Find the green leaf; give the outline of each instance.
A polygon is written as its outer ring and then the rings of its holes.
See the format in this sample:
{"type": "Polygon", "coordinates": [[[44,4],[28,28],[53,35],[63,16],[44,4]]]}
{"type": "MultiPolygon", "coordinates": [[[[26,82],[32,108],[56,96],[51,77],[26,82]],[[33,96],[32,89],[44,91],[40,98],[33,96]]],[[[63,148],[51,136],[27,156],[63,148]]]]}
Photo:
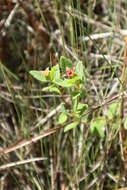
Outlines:
{"type": "Polygon", "coordinates": [[[70,79],[67,79],[63,80],[67,83],[65,84],[75,85],[80,82],[80,78],[77,76],[74,77],[70,79]]]}
{"type": "Polygon", "coordinates": [[[54,65],[56,66],[53,66],[50,72],[50,77],[51,81],[55,80],[60,78],[60,74],[59,65],[54,65]]]}
{"type": "Polygon", "coordinates": [[[45,87],[42,89],[43,91],[54,92],[58,94],[61,94],[60,90],[58,89],[60,88],[58,88],[53,85],[47,87],[45,87]]]}
{"type": "Polygon", "coordinates": [[[66,108],[65,107],[65,103],[62,103],[61,105],[60,112],[67,112],[66,108]]]}
{"type": "Polygon", "coordinates": [[[78,90],[80,89],[76,90],[73,92],[72,91],[72,96],[74,100],[78,98],[79,97],[80,98],[84,98],[86,95],[86,90],[84,89],[78,90]]]}
{"type": "Polygon", "coordinates": [[[66,132],[76,127],[76,126],[80,123],[76,121],[74,122],[73,122],[65,127],[64,130],[64,132],[66,132]]]}
{"type": "Polygon", "coordinates": [[[60,114],[58,119],[58,123],[61,124],[65,123],[66,122],[68,117],[66,112],[64,112],[60,114]]]}
{"type": "Polygon", "coordinates": [[[53,81],[54,83],[60,86],[65,87],[69,87],[71,85],[66,85],[66,84],[63,79],[57,79],[53,81]]]}
{"type": "Polygon", "coordinates": [[[82,62],[83,61],[79,61],[76,65],[76,71],[75,71],[78,76],[82,81],[85,75],[84,70],[84,68],[82,62]]]}
{"type": "Polygon", "coordinates": [[[79,112],[77,113],[81,115],[88,109],[88,105],[87,104],[79,103],[78,104],[76,112],[79,112]]]}
{"type": "Polygon", "coordinates": [[[99,118],[95,119],[95,120],[91,122],[90,129],[91,134],[95,134],[94,133],[98,135],[103,138],[104,136],[105,128],[106,120],[103,118],[99,118]]]}
{"type": "Polygon", "coordinates": [[[85,116],[81,117],[81,122],[86,123],[88,122],[88,116],[85,116]]]}
{"type": "MultiPolygon", "coordinates": [[[[121,123],[121,119],[119,117],[114,119],[116,120],[113,122],[112,123],[112,129],[115,129],[116,130],[120,128],[121,123]]],[[[127,123],[125,124],[124,122],[124,126],[126,130],[127,128],[126,129],[127,126],[126,125],[127,123]]]]}
{"type": "Polygon", "coordinates": [[[110,104],[107,112],[107,114],[106,114],[109,119],[113,119],[114,117],[114,116],[118,115],[120,106],[119,102],[114,102],[116,103],[112,103],[111,106],[110,104]]]}
{"type": "Polygon", "coordinates": [[[72,96],[74,100],[79,97],[81,96],[81,92],[77,91],[79,92],[75,91],[73,93],[72,91],[72,96]]]}
{"type": "Polygon", "coordinates": [[[64,87],[68,87],[66,88],[71,87],[72,87],[76,85],[80,80],[79,77],[75,76],[77,77],[75,77],[71,79],[63,79],[65,80],[61,79],[57,79],[53,81],[54,83],[58,85],[64,87]]]}
{"type": "Polygon", "coordinates": [[[63,73],[67,72],[66,71],[66,67],[72,68],[73,66],[73,64],[71,60],[63,56],[61,56],[60,59],[60,67],[63,73]]]}
{"type": "Polygon", "coordinates": [[[124,127],[127,131],[127,117],[124,122],[124,127]]]}
{"type": "Polygon", "coordinates": [[[58,80],[54,80],[53,82],[58,85],[62,87],[66,87],[64,88],[68,87],[66,88],[74,86],[74,84],[70,84],[68,83],[68,79],[62,80],[64,79],[56,79],[58,80]]]}
{"type": "Polygon", "coordinates": [[[39,71],[33,70],[29,72],[34,78],[42,82],[48,82],[44,74],[43,75],[43,71],[39,71]]]}
{"type": "Polygon", "coordinates": [[[84,115],[84,112],[88,109],[88,105],[87,104],[79,103],[75,102],[73,106],[73,110],[78,117],[82,115],[83,113],[84,115]]]}

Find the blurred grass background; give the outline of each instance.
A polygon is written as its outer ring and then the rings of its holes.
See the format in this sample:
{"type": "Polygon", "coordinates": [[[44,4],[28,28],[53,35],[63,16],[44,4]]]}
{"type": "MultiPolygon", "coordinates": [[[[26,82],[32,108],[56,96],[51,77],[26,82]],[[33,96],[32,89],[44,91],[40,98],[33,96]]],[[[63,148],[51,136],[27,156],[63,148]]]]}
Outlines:
{"type": "MultiPolygon", "coordinates": [[[[99,104],[107,98],[111,98],[119,93],[121,71],[123,63],[123,54],[125,46],[123,36],[126,36],[127,19],[127,4],[126,0],[112,0],[108,1],[102,0],[28,0],[7,1],[1,0],[0,3],[0,66],[0,105],[1,109],[0,116],[0,150],[16,143],[23,138],[28,138],[37,134],[46,129],[50,129],[57,126],[57,120],[60,110],[57,111],[48,118],[46,116],[57,108],[62,101],[61,97],[42,92],[43,85],[31,77],[28,72],[31,70],[43,70],[58,62],[61,55],[68,56],[72,61],[82,60],[86,74],[85,95],[83,102],[88,104],[90,108],[99,104]],[[14,10],[15,6],[17,7],[8,26],[6,22],[9,16],[14,10]],[[43,118],[47,118],[45,122],[43,123],[43,118]],[[32,131],[33,127],[37,129],[32,131]]],[[[12,162],[20,161],[36,157],[44,157],[48,159],[25,164],[2,170],[0,170],[0,190],[7,190],[89,190],[113,190],[126,187],[127,189],[126,175],[122,165],[121,143],[119,129],[113,127],[114,120],[107,124],[106,133],[104,140],[97,136],[92,136],[89,132],[90,122],[92,119],[104,114],[107,109],[103,107],[90,114],[88,120],[89,122],[65,134],[62,129],[59,131],[25,147],[0,157],[0,164],[3,165],[12,162]]]]}

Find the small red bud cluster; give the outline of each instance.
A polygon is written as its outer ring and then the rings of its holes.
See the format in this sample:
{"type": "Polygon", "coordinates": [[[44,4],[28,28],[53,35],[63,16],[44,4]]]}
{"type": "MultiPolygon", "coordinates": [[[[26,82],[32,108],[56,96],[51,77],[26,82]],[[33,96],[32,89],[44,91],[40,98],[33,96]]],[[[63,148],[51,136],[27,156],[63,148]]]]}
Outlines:
{"type": "Polygon", "coordinates": [[[75,74],[75,67],[72,68],[66,67],[66,72],[63,76],[68,78],[72,78],[75,74]]]}

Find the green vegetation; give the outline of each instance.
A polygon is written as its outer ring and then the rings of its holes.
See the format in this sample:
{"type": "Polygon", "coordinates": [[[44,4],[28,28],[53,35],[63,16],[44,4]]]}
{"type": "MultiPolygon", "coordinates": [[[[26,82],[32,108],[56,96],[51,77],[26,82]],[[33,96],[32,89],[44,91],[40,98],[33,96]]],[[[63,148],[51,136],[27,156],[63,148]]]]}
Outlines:
{"type": "Polygon", "coordinates": [[[127,190],[127,136],[126,85],[127,81],[126,76],[126,37],[127,33],[126,28],[126,17],[127,2],[124,0],[110,0],[109,2],[104,0],[69,0],[65,1],[61,0],[19,0],[15,1],[0,1],[0,8],[1,21],[0,28],[1,33],[0,40],[0,105],[1,109],[0,118],[0,190],[6,190],[10,189],[17,190],[105,190],[127,190]]]}

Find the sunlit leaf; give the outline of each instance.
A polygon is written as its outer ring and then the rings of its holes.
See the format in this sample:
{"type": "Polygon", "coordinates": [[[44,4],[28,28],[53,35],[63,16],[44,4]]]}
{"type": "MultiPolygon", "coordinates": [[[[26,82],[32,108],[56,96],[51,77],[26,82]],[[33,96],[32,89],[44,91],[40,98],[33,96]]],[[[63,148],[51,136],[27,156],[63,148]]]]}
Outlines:
{"type": "Polygon", "coordinates": [[[75,76],[77,77],[75,77],[71,79],[57,79],[53,81],[54,83],[58,85],[64,87],[68,87],[66,88],[71,87],[72,87],[76,85],[80,80],[79,77],[75,76]]]}
{"type": "Polygon", "coordinates": [[[47,80],[43,72],[44,71],[39,71],[33,70],[29,72],[34,78],[42,82],[47,82],[47,80]]]}
{"type": "Polygon", "coordinates": [[[79,61],[76,65],[76,70],[75,71],[78,76],[82,81],[85,76],[84,71],[84,67],[82,63],[82,61],[79,61]]]}
{"type": "Polygon", "coordinates": [[[63,80],[67,83],[65,84],[76,85],[78,81],[79,82],[80,82],[80,78],[77,76],[74,77],[70,79],[67,79],[63,80]]]}
{"type": "Polygon", "coordinates": [[[86,104],[75,102],[73,105],[73,110],[78,117],[82,115],[88,108],[88,105],[86,104]]]}
{"type": "Polygon", "coordinates": [[[70,87],[70,85],[66,85],[66,84],[63,79],[57,79],[53,81],[54,83],[62,87],[70,87]]]}
{"type": "Polygon", "coordinates": [[[51,86],[45,87],[42,89],[43,91],[52,92],[59,94],[61,94],[60,90],[58,90],[60,89],[52,85],[51,86]]]}
{"type": "Polygon", "coordinates": [[[104,131],[105,133],[105,126],[106,122],[105,118],[97,118],[91,122],[90,127],[90,131],[92,134],[96,134],[103,138],[105,136],[104,131]]]}
{"type": "Polygon", "coordinates": [[[66,112],[64,112],[60,114],[58,119],[58,123],[61,124],[65,123],[67,120],[68,116],[66,112]]]}
{"type": "Polygon", "coordinates": [[[60,78],[60,74],[59,65],[54,65],[56,66],[53,66],[50,72],[50,77],[51,81],[55,80],[60,78]]]}
{"type": "Polygon", "coordinates": [[[75,121],[76,122],[73,122],[65,127],[64,130],[64,132],[66,132],[76,127],[77,125],[78,127],[79,122],[75,121]]]}
{"type": "Polygon", "coordinates": [[[75,99],[81,96],[81,94],[78,90],[78,92],[74,91],[73,93],[72,91],[72,95],[73,99],[75,99]]]}
{"type": "Polygon", "coordinates": [[[116,102],[114,103],[113,103],[110,105],[109,105],[108,109],[107,114],[106,114],[109,119],[115,118],[113,117],[116,116],[118,114],[120,106],[120,103],[116,102]]]}
{"type": "Polygon", "coordinates": [[[127,131],[127,117],[124,122],[124,127],[127,131]]]}
{"type": "Polygon", "coordinates": [[[88,108],[88,105],[87,104],[79,103],[78,102],[77,110],[75,111],[82,115],[88,108]]]}

